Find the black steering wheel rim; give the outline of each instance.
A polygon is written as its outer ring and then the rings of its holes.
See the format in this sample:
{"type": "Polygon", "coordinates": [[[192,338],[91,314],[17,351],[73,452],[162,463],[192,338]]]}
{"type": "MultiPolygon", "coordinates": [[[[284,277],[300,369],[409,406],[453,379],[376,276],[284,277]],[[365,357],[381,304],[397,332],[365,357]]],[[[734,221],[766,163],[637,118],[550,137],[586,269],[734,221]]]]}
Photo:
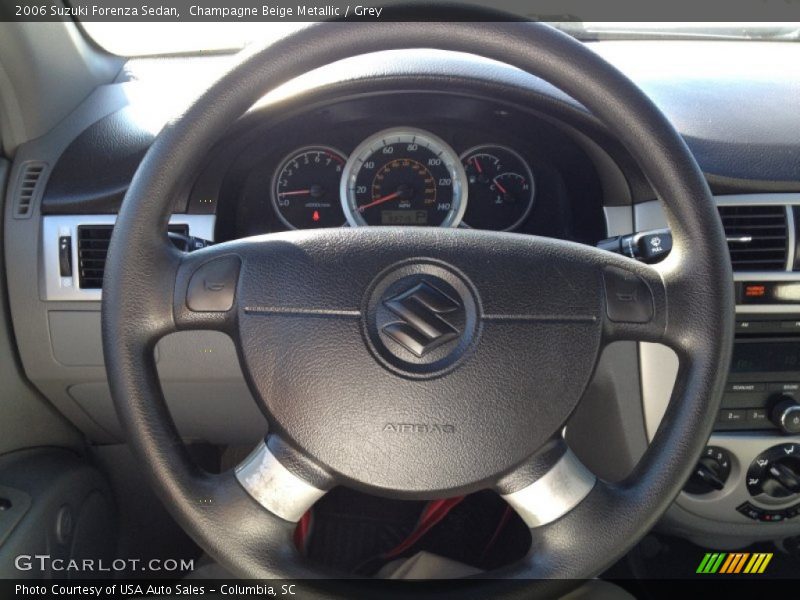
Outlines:
{"type": "MultiPolygon", "coordinates": [[[[724,236],[705,180],[684,142],[652,102],[625,77],[577,41],[545,25],[528,23],[331,23],[314,25],[265,47],[249,51],[181,117],[161,132],[142,162],[126,195],[109,249],[103,295],[103,333],[107,372],[117,410],[130,442],[171,512],[196,541],[233,574],[250,577],[316,577],[332,575],[304,565],[291,542],[293,523],[263,509],[232,474],[213,475],[200,471],[189,459],[163,400],[152,354],[157,340],[181,328],[223,328],[224,314],[197,315],[182,307],[188,279],[206,257],[187,259],[167,243],[164,236],[174,195],[230,124],[268,91],[304,72],[347,57],[386,49],[427,48],[467,52],[506,62],[545,79],[586,105],[633,154],[663,203],[675,242],[670,256],[657,270],[563,245],[557,247],[596,264],[601,261],[642,278],[653,292],[657,317],[649,326],[606,324],[610,338],[668,342],[682,362],[670,407],[645,456],[626,480],[616,484],[597,482],[570,512],[536,529],[533,546],[526,559],[491,576],[539,579],[582,579],[601,572],[649,530],[679,492],[712,429],[731,349],[733,324],[732,274],[724,236]]],[[[325,490],[328,473],[312,460],[273,448],[273,454],[312,484],[325,490]]],[[[216,250],[216,258],[248,254],[233,243],[216,250]]],[[[415,238],[425,247],[428,233],[415,238]]],[[[468,241],[481,242],[476,232],[468,241]]]]}

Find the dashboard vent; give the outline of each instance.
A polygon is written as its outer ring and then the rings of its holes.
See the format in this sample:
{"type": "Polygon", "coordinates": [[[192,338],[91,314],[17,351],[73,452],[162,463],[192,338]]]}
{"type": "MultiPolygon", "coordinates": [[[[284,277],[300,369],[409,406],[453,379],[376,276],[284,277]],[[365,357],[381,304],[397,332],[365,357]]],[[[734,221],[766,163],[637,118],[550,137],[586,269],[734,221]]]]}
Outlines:
{"type": "Polygon", "coordinates": [[[734,271],[781,271],[786,269],[788,236],[786,206],[745,205],[743,206],[722,206],[718,207],[727,239],[734,271]]]}
{"type": "Polygon", "coordinates": [[[32,209],[35,194],[45,168],[44,163],[29,163],[23,166],[19,181],[16,196],[16,203],[14,209],[15,218],[21,219],[30,217],[32,209]]]}
{"type": "MultiPolygon", "coordinates": [[[[113,225],[79,225],[77,231],[79,287],[83,289],[101,289],[103,285],[103,278],[108,248],[113,230],[113,225]]],[[[189,235],[188,225],[183,224],[169,225],[169,231],[184,235],[189,235]]]]}

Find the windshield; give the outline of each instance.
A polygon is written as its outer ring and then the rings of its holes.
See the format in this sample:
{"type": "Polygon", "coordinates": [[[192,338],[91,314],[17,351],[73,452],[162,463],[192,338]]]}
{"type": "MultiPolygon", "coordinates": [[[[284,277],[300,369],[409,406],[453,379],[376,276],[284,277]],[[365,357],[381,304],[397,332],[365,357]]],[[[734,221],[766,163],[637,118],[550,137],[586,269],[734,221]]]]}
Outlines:
{"type": "MultiPolygon", "coordinates": [[[[96,22],[88,21],[81,23],[88,34],[101,46],[111,53],[126,56],[155,55],[236,51],[253,42],[274,39],[305,24],[284,22],[166,23],[96,22]]],[[[553,25],[582,40],[609,39],[688,39],[793,41],[798,39],[800,23],[734,23],[604,22],[552,22],[553,25]]]]}

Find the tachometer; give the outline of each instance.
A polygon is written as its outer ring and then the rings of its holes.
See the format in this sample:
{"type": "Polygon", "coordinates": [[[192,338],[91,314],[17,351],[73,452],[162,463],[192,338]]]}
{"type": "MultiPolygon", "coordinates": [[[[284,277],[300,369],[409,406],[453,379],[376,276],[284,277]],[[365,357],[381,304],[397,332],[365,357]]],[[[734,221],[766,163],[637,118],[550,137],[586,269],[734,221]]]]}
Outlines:
{"type": "Polygon", "coordinates": [[[469,150],[462,155],[462,160],[468,180],[469,205],[463,220],[469,227],[502,231],[516,229],[528,216],[533,206],[535,189],[533,176],[529,165],[519,154],[507,147],[496,145],[482,145],[469,150]]]}
{"type": "Polygon", "coordinates": [[[368,138],[354,150],[345,166],[341,186],[342,203],[348,223],[355,226],[372,225],[458,226],[466,207],[466,187],[464,170],[456,153],[441,139],[426,131],[406,127],[382,131],[368,138]]]}
{"type": "Polygon", "coordinates": [[[272,190],[272,199],[275,210],[282,222],[290,228],[299,229],[322,227],[339,227],[346,223],[339,196],[340,183],[346,158],[343,154],[331,148],[322,146],[313,146],[295,150],[281,162],[274,176],[272,190]]]}

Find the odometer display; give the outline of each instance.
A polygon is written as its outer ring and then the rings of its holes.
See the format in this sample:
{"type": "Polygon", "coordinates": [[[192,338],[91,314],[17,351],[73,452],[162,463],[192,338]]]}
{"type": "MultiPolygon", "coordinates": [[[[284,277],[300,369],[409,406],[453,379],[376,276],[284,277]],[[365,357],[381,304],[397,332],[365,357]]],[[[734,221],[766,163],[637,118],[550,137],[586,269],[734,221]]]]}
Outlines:
{"type": "Polygon", "coordinates": [[[341,194],[346,217],[351,225],[458,226],[466,206],[466,192],[464,171],[456,154],[444,141],[426,131],[402,128],[383,131],[371,136],[356,148],[345,166],[341,194]]]}
{"type": "Polygon", "coordinates": [[[427,211],[383,210],[381,213],[381,225],[409,225],[424,226],[428,224],[428,215],[427,211]]]}
{"type": "Polygon", "coordinates": [[[301,229],[323,227],[340,227],[345,224],[339,193],[343,169],[346,159],[339,151],[323,146],[313,146],[296,150],[281,162],[273,178],[272,199],[275,210],[282,222],[290,228],[301,229]]]}

